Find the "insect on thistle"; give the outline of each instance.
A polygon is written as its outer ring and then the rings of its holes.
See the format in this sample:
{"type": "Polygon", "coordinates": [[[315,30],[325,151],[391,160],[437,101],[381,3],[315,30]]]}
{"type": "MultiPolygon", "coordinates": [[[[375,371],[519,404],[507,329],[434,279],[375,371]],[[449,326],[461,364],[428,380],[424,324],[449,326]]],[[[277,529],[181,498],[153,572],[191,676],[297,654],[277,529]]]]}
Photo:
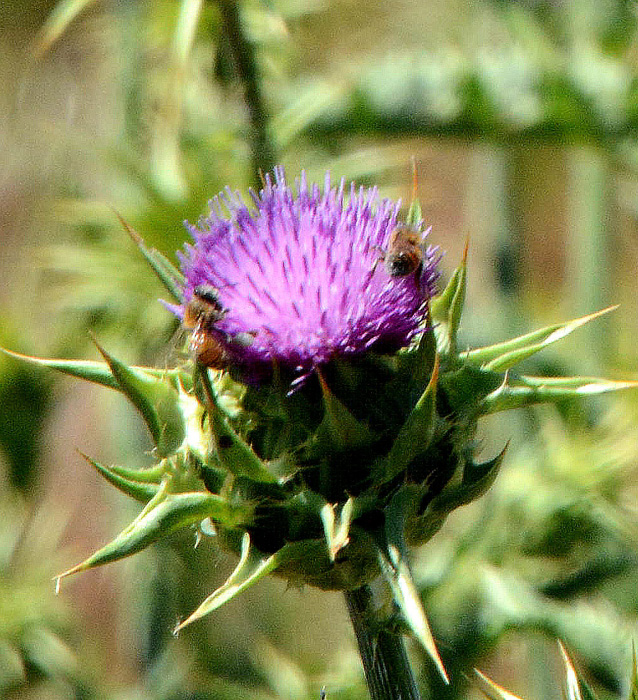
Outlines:
{"type": "Polygon", "coordinates": [[[418,276],[422,269],[425,255],[421,236],[418,231],[405,224],[399,224],[393,230],[390,235],[387,247],[378,260],[374,263],[373,272],[379,263],[383,259],[385,270],[390,277],[395,278],[405,277],[411,274],[418,276]]]}
{"type": "Polygon", "coordinates": [[[226,311],[221,304],[217,290],[210,285],[201,284],[195,287],[192,297],[185,308],[182,323],[184,329],[191,331],[189,346],[191,352],[196,362],[204,366],[216,369],[222,369],[227,366],[229,359],[228,353],[215,328],[215,324],[225,315],[226,311]]]}

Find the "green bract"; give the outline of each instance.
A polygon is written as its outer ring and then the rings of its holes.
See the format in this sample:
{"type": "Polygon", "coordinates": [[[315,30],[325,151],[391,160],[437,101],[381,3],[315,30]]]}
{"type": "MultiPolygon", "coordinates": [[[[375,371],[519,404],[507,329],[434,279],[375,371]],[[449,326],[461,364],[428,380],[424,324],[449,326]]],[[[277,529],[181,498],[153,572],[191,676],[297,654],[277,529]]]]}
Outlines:
{"type": "MultiPolygon", "coordinates": [[[[465,296],[466,268],[465,258],[444,290],[430,301],[430,318],[417,343],[393,355],[369,354],[350,359],[336,359],[321,367],[292,395],[275,370],[269,384],[248,387],[234,381],[229,374],[192,365],[168,370],[127,366],[100,348],[105,362],[48,360],[16,356],[121,391],[142,414],[155,444],[158,463],[148,470],[135,470],[88,461],[112,484],[145,505],[137,518],[109,544],[59,578],[127,556],[176,530],[212,521],[220,546],[239,555],[239,564],[227,582],[207,599],[177,629],[209,613],[270,572],[297,584],[305,583],[325,589],[352,590],[383,576],[406,622],[445,676],[408,566],[406,546],[424,543],[440,528],[450,511],[481,496],[493,484],[506,450],[481,464],[473,460],[477,422],[482,416],[506,409],[629,387],[636,383],[582,377],[540,378],[516,374],[512,367],[600,314],[552,326],[498,345],[459,352],[456,339],[465,296]]],[[[138,244],[171,294],[178,296],[181,275],[139,239],[138,244]]]]}

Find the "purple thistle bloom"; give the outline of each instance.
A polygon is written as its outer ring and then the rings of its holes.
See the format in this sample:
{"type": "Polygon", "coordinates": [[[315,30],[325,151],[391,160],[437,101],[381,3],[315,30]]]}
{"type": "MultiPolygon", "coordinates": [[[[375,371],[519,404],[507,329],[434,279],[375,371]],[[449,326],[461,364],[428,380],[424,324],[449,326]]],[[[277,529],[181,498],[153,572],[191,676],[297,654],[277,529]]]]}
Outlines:
{"type": "MultiPolygon", "coordinates": [[[[186,224],[195,241],[179,255],[185,279],[184,298],[187,305],[199,284],[215,287],[224,313],[214,324],[214,335],[223,345],[232,365],[244,369],[247,377],[258,377],[275,363],[297,375],[295,384],[304,380],[317,367],[338,356],[359,355],[371,349],[388,352],[407,346],[424,325],[428,300],[435,291],[437,249],[423,246],[423,263],[414,274],[391,277],[382,261],[391,235],[398,225],[399,203],[378,199],[377,189],[351,188],[346,202],[344,180],[334,189],[327,173],[323,193],[317,184],[308,185],[303,172],[295,192],[286,183],[283,168],[276,168],[273,181],[266,175],[264,191],[251,194],[256,209],[251,211],[237,194],[228,189],[210,202],[211,214],[199,221],[198,227],[186,224]]],[[[181,319],[186,307],[171,307],[181,319]]]]}

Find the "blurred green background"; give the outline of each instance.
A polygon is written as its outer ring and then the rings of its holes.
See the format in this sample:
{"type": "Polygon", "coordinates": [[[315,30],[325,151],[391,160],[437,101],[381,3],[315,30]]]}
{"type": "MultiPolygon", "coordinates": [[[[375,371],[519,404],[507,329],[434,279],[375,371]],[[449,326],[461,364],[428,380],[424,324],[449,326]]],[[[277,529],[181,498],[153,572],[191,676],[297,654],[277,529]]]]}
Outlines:
{"type": "MultiPolygon", "coordinates": [[[[275,163],[284,163],[292,180],[302,168],[322,183],[324,172],[378,186],[384,196],[410,199],[412,155],[418,164],[418,191],[433,243],[444,249],[444,275],[458,264],[466,239],[470,239],[468,304],[461,335],[469,348],[620,303],[620,307],[528,365],[526,371],[637,377],[638,155],[638,6],[631,0],[358,1],[352,0],[147,0],[8,1],[0,5],[0,345],[29,354],[97,359],[90,332],[111,352],[130,363],[169,363],[176,323],[158,301],[163,291],[118,222],[115,209],[153,245],[171,257],[187,238],[182,222],[205,213],[207,200],[227,185],[245,192],[275,163]]],[[[0,359],[0,698],[21,699],[113,698],[118,700],[317,699],[324,684],[329,700],[367,697],[342,596],[266,581],[174,639],[170,630],[228,575],[234,563],[206,537],[195,550],[194,533],[66,583],[56,597],[52,578],[110,539],[130,520],[136,508],[98,479],[77,449],[101,461],[140,466],[151,462],[144,428],[119,395],[31,369],[5,356],[0,359]]],[[[490,458],[512,439],[505,467],[490,495],[454,514],[433,541],[415,553],[415,573],[452,685],[443,689],[425,658],[412,649],[425,698],[483,698],[472,679],[473,665],[525,700],[559,699],[564,675],[556,640],[562,640],[601,698],[626,697],[638,610],[637,394],[504,415],[483,423],[478,449],[490,458]]]]}

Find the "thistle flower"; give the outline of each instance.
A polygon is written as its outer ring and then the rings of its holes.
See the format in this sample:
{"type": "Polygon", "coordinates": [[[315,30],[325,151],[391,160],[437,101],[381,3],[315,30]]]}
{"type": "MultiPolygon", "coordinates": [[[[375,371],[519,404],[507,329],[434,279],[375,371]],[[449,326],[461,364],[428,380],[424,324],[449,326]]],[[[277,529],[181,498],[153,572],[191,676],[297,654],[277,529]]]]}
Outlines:
{"type": "MultiPolygon", "coordinates": [[[[334,189],[327,174],[323,193],[317,185],[308,185],[303,172],[295,192],[287,185],[283,168],[276,169],[274,184],[268,174],[261,194],[251,193],[255,207],[253,212],[230,190],[212,200],[210,217],[200,220],[199,228],[188,225],[195,242],[180,257],[185,278],[184,297],[187,305],[201,286],[215,289],[223,312],[210,330],[221,344],[229,365],[244,369],[245,376],[261,376],[275,364],[296,376],[296,385],[306,379],[313,370],[336,357],[361,355],[372,349],[391,352],[408,345],[424,326],[428,300],[435,291],[437,250],[418,241],[413,254],[420,256],[414,274],[391,275],[382,262],[398,224],[399,204],[379,199],[376,189],[350,188],[348,202],[344,180],[334,189]]],[[[185,306],[171,308],[183,319],[185,306]]]]}
{"type": "MultiPolygon", "coordinates": [[[[376,191],[344,187],[308,185],[302,175],[294,193],[279,168],[259,195],[253,194],[253,211],[229,190],[212,201],[210,216],[191,229],[194,241],[181,256],[183,273],[126,227],[177,303],[168,306],[190,330],[196,365],[161,370],[125,365],[100,347],[105,362],[26,359],[121,391],[135,405],[148,425],[160,461],[145,471],[87,461],[117,488],[145,504],[139,516],[113,541],[59,578],[132,554],[178,529],[199,526],[204,533],[216,532],[220,546],[240,556],[236,570],[178,629],[209,613],[270,573],[320,588],[344,591],[360,644],[376,658],[408,659],[395,653],[394,615],[385,620],[371,608],[368,584],[382,576],[406,624],[446,679],[409,567],[409,546],[430,540],[452,510],[481,496],[493,484],[506,450],[481,464],[474,461],[476,429],[481,416],[522,406],[626,388],[636,384],[588,377],[532,377],[511,371],[515,365],[605,312],[558,324],[495,345],[458,352],[457,336],[466,293],[466,256],[442,292],[435,295],[437,250],[424,245],[419,204],[413,200],[405,223],[399,220],[399,204],[379,199],[376,191]],[[371,631],[370,614],[379,626],[371,631]]],[[[408,681],[404,687],[376,697],[414,697],[408,681]]]]}

